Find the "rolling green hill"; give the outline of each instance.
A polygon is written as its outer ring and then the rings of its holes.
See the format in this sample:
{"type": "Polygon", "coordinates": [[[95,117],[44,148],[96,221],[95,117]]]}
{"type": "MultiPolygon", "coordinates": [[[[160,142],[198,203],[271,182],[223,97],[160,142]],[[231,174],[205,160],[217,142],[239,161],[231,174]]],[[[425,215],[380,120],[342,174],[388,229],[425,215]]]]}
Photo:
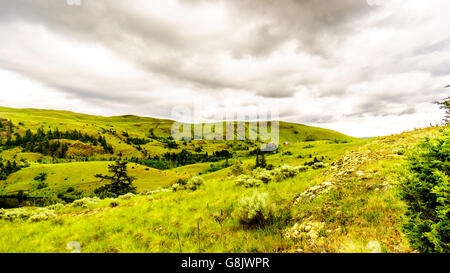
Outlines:
{"type": "MultiPolygon", "coordinates": [[[[228,173],[229,165],[221,172],[219,165],[224,163],[224,158],[218,162],[199,162],[195,160],[173,166],[161,166],[148,163],[149,159],[163,156],[168,153],[180,153],[185,150],[194,155],[212,155],[216,152],[231,151],[233,158],[252,164],[255,156],[248,153],[258,147],[258,141],[206,140],[172,141],[170,135],[174,121],[130,115],[109,117],[96,116],[64,111],[33,109],[20,109],[0,107],[0,122],[2,126],[0,130],[0,159],[14,161],[23,166],[20,171],[10,174],[5,181],[0,180],[0,193],[13,194],[22,191],[29,192],[35,190],[36,182],[34,178],[41,173],[47,173],[47,188],[39,192],[58,191],[64,188],[73,187],[86,193],[99,186],[99,181],[94,178],[95,174],[106,172],[109,164],[115,159],[130,160],[139,164],[130,165],[133,175],[137,177],[136,184],[140,192],[169,186],[180,178],[188,178],[198,174],[213,177],[221,174],[224,178],[228,173]],[[13,141],[28,135],[39,135],[42,131],[41,142],[31,145],[24,143],[6,146],[8,135],[13,141]],[[77,136],[56,135],[56,131],[63,134],[74,130],[78,132],[77,136]],[[104,146],[97,141],[98,136],[104,138],[104,146]],[[52,144],[56,144],[54,151],[50,152],[52,144]],[[106,150],[106,146],[111,146],[111,152],[106,150]],[[64,155],[60,154],[64,148],[64,155]]],[[[362,141],[331,130],[292,123],[279,122],[280,143],[290,142],[287,146],[280,144],[279,155],[268,155],[272,164],[303,164],[309,154],[325,156],[335,150],[330,146],[336,146],[338,150],[350,146],[357,145],[362,141]],[[283,151],[300,149],[314,142],[321,143],[308,151],[307,155],[280,156],[283,151]]],[[[247,138],[250,124],[246,123],[247,138]]],[[[232,123],[225,126],[233,126],[232,123]]]]}
{"type": "MultiPolygon", "coordinates": [[[[34,164],[17,172],[10,175],[5,184],[5,193],[16,193],[20,190],[29,191],[36,183],[33,179],[43,172],[48,174],[46,181],[49,190],[55,190],[73,187],[82,190],[90,191],[96,188],[101,183],[93,175],[100,173],[107,173],[107,169],[108,165],[114,163],[107,161],[92,162],[78,162],[54,164],[34,164]]],[[[134,184],[138,187],[139,192],[143,192],[169,186],[174,183],[179,179],[184,177],[170,170],[164,171],[146,167],[135,163],[128,164],[129,174],[137,178],[134,184]]]]}
{"type": "MultiPolygon", "coordinates": [[[[324,155],[326,166],[319,168],[310,167],[289,175],[293,169],[284,166],[268,173],[248,168],[253,160],[242,158],[244,176],[234,176],[230,170],[224,169],[204,175],[205,181],[198,189],[155,192],[100,200],[93,198],[82,199],[74,203],[43,208],[24,208],[0,211],[0,252],[68,252],[66,246],[74,241],[81,245],[81,252],[294,252],[413,252],[402,233],[401,226],[406,207],[397,194],[399,177],[405,176],[405,155],[420,139],[439,135],[440,128],[433,127],[395,135],[347,143],[327,141],[301,142],[297,145],[282,148],[282,153],[273,154],[266,157],[270,163],[276,161],[293,166],[304,166],[303,162],[308,162],[310,153],[314,157],[324,155]],[[252,181],[258,177],[265,177],[271,179],[268,183],[246,187],[239,183],[240,179],[252,181]],[[255,223],[245,222],[253,208],[266,216],[255,223]]],[[[39,166],[31,166],[12,175],[9,179],[29,179],[39,172],[39,166]]],[[[172,173],[185,174],[195,167],[195,172],[203,171],[209,165],[202,163],[172,169],[172,173]]],[[[56,181],[65,177],[56,173],[57,166],[49,165],[56,171],[49,175],[49,181],[56,181]]],[[[66,176],[72,176],[67,164],[60,164],[66,176]]],[[[73,169],[84,169],[83,164],[94,164],[94,162],[74,164],[73,169]]],[[[97,162],[98,171],[105,167],[105,162],[97,162]]],[[[139,169],[134,172],[145,172],[139,169]]]]}
{"type": "MultiPolygon", "coordinates": [[[[144,137],[149,135],[149,131],[153,130],[154,134],[159,137],[169,137],[174,120],[160,119],[130,115],[109,117],[97,116],[82,114],[66,111],[47,110],[37,109],[20,109],[0,107],[0,118],[5,118],[12,121],[16,124],[23,123],[23,126],[19,126],[18,130],[29,129],[35,130],[43,126],[49,129],[69,130],[75,128],[91,134],[100,133],[104,130],[114,130],[119,134],[125,131],[134,136],[144,137]]],[[[293,142],[309,140],[332,140],[336,139],[345,140],[351,140],[353,138],[338,132],[326,129],[299,124],[283,122],[280,122],[280,140],[293,142]]]]}

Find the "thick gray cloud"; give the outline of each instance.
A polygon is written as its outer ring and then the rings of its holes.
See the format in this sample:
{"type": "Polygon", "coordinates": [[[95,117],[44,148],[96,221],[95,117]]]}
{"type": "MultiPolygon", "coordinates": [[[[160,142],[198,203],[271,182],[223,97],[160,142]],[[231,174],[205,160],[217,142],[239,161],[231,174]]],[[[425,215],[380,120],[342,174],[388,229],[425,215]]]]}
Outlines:
{"type": "Polygon", "coordinates": [[[280,118],[332,128],[349,134],[364,136],[404,130],[437,121],[441,113],[433,111],[432,101],[448,94],[448,89],[442,88],[449,82],[450,68],[450,23],[447,19],[448,1],[442,0],[422,1],[379,0],[375,1],[355,0],[207,0],[128,1],[114,0],[82,0],[79,6],[68,5],[65,0],[0,0],[0,78],[5,83],[0,95],[0,106],[67,108],[71,110],[100,114],[135,114],[170,117],[170,108],[180,104],[194,105],[201,100],[205,106],[204,113],[211,113],[223,103],[232,104],[235,111],[248,111],[252,105],[259,104],[280,108],[280,118]],[[30,92],[41,99],[30,101],[30,92]],[[388,121],[383,129],[375,125],[388,121]]]}

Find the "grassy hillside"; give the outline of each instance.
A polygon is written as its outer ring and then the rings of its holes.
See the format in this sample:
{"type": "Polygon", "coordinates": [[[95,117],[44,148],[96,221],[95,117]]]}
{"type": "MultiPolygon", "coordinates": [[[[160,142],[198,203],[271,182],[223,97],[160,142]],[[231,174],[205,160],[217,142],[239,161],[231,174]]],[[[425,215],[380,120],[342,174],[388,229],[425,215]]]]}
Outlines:
{"type": "MultiPolygon", "coordinates": [[[[5,118],[11,120],[17,124],[21,122],[25,125],[19,127],[22,129],[37,129],[43,126],[50,129],[58,128],[61,130],[68,130],[76,128],[92,134],[96,133],[100,133],[103,129],[108,130],[112,129],[120,133],[124,131],[128,132],[130,135],[143,137],[149,135],[149,130],[152,130],[156,136],[167,137],[170,135],[172,125],[174,121],[170,120],[135,116],[130,115],[111,117],[96,116],[63,111],[35,109],[20,109],[0,107],[0,118],[5,118]]],[[[293,142],[297,141],[314,140],[332,140],[336,139],[345,140],[351,140],[352,138],[336,131],[315,127],[292,123],[280,122],[280,139],[283,141],[289,141],[293,142]]]]}
{"type": "MultiPolygon", "coordinates": [[[[72,241],[79,242],[82,252],[412,252],[400,229],[405,206],[396,193],[399,178],[405,175],[405,163],[404,154],[418,141],[427,136],[437,136],[440,129],[434,127],[391,136],[356,142],[340,144],[330,142],[306,142],[283,148],[285,152],[290,151],[292,155],[275,154],[268,156],[268,160],[297,166],[309,160],[309,154],[326,155],[326,168],[310,168],[291,177],[248,188],[236,184],[237,178],[226,169],[204,175],[207,182],[196,191],[186,190],[158,192],[115,199],[85,200],[83,204],[69,204],[56,208],[48,208],[55,215],[35,217],[31,220],[0,220],[0,252],[67,252],[66,245],[72,241]],[[239,213],[244,199],[253,196],[255,192],[263,195],[265,210],[271,210],[263,224],[250,226],[241,222],[239,213]],[[298,158],[299,154],[308,154],[305,158],[298,158]]],[[[192,165],[170,170],[179,174],[185,174],[192,165]]],[[[252,159],[243,160],[245,174],[252,175],[252,171],[246,167],[252,159]]],[[[27,213],[42,215],[48,212],[32,212],[37,208],[29,208],[27,213]]],[[[197,166],[194,172],[203,171],[207,164],[197,166]]]]}
{"type": "MultiPolygon", "coordinates": [[[[48,173],[48,188],[41,192],[59,191],[69,187],[74,187],[78,190],[89,192],[101,184],[94,178],[95,174],[106,172],[109,164],[115,159],[138,160],[161,156],[167,153],[179,153],[184,149],[194,154],[201,153],[211,154],[222,150],[232,151],[234,158],[252,164],[256,155],[249,155],[249,151],[260,146],[256,140],[248,142],[228,140],[208,141],[204,140],[176,141],[174,146],[170,146],[170,133],[173,121],[169,120],[134,116],[133,115],[110,117],[95,116],[64,111],[33,109],[19,109],[0,107],[0,117],[2,128],[0,128],[0,139],[4,145],[7,138],[17,139],[17,135],[24,137],[28,130],[33,134],[39,134],[39,130],[47,134],[57,131],[62,132],[80,131],[80,136],[86,134],[92,138],[103,137],[107,145],[111,146],[112,152],[107,152],[100,144],[78,138],[68,139],[50,138],[49,144],[68,145],[64,156],[53,155],[39,151],[37,143],[32,150],[24,148],[29,144],[10,147],[0,145],[0,159],[16,161],[24,167],[19,171],[8,176],[5,182],[0,179],[0,194],[14,194],[20,191],[28,192],[34,189],[36,184],[35,177],[41,173],[48,173]],[[9,121],[13,126],[9,128],[9,121]]],[[[280,143],[289,142],[288,146],[281,145],[278,155],[269,155],[271,164],[278,165],[289,163],[302,165],[310,156],[314,157],[320,155],[328,159],[335,148],[340,149],[358,144],[362,141],[331,130],[290,123],[280,122],[280,143]]],[[[137,177],[136,185],[139,191],[144,191],[169,186],[181,177],[187,178],[196,175],[204,175],[208,178],[218,176],[226,177],[228,171],[222,170],[215,174],[211,172],[212,168],[221,169],[214,165],[224,164],[223,160],[219,162],[194,162],[174,168],[155,170],[153,165],[130,165],[132,174],[137,177]]],[[[245,129],[250,130],[248,122],[245,129]]]]}
{"type": "Polygon", "coordinates": [[[62,111],[0,108],[0,201],[13,209],[0,209],[0,252],[67,252],[67,245],[74,241],[80,244],[82,252],[414,252],[400,229],[407,208],[398,195],[400,179],[408,176],[405,155],[421,138],[439,135],[441,128],[433,127],[390,136],[370,139],[357,139],[330,130],[289,123],[280,123],[281,144],[276,151],[264,153],[265,168],[255,168],[262,158],[258,141],[216,140],[173,141],[169,134],[173,121],[133,116],[101,117],[62,111]],[[127,194],[114,198],[98,199],[94,190],[106,184],[95,175],[107,173],[114,160],[127,161],[128,175],[136,178],[137,195],[127,194]]]}
{"type": "MultiPolygon", "coordinates": [[[[46,191],[51,191],[58,190],[70,187],[74,187],[79,190],[90,191],[98,187],[101,183],[94,175],[108,172],[108,165],[114,162],[102,161],[100,162],[80,162],[53,164],[35,164],[10,175],[5,184],[5,193],[15,193],[20,190],[29,191],[37,182],[33,179],[44,171],[49,175],[46,181],[49,185],[46,191]]],[[[130,163],[128,166],[129,170],[129,174],[137,178],[134,183],[138,188],[140,192],[169,186],[174,183],[183,176],[171,171],[163,171],[143,166],[138,164],[130,163]]]]}

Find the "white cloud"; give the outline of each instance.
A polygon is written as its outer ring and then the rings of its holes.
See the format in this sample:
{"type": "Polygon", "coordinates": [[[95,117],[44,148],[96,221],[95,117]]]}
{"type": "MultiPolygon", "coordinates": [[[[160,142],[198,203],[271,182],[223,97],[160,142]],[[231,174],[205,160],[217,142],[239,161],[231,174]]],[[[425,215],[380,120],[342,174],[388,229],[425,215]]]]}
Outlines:
{"type": "Polygon", "coordinates": [[[442,0],[422,1],[387,0],[371,6],[367,2],[358,0],[308,1],[219,0],[137,1],[132,5],[124,1],[84,0],[80,6],[70,6],[61,1],[0,0],[0,37],[7,37],[0,42],[0,78],[3,84],[0,94],[0,106],[35,107],[62,109],[104,115],[135,114],[169,118],[172,106],[180,104],[194,105],[202,100],[205,116],[211,116],[227,103],[236,111],[247,111],[258,104],[279,108],[281,119],[335,129],[356,136],[366,136],[392,133],[438,122],[441,113],[432,102],[449,94],[449,90],[442,87],[450,83],[450,22],[447,18],[450,2],[442,0]]]}

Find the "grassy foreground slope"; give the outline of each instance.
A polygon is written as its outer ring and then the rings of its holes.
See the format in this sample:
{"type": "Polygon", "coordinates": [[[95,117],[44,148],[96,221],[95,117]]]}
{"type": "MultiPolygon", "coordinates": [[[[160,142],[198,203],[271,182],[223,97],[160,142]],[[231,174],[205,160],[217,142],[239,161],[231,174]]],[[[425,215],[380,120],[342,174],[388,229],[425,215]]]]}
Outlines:
{"type": "Polygon", "coordinates": [[[404,155],[418,140],[439,134],[439,128],[433,127],[375,139],[333,153],[330,166],[324,169],[309,169],[292,178],[261,185],[257,188],[246,188],[236,185],[233,177],[220,178],[210,177],[202,187],[196,191],[159,192],[151,194],[89,202],[82,206],[66,205],[55,211],[55,215],[47,220],[32,222],[28,220],[0,221],[0,252],[67,252],[66,246],[73,241],[80,243],[82,252],[412,252],[399,229],[405,209],[404,204],[396,194],[398,181],[406,173],[404,155]],[[271,220],[263,225],[249,226],[242,224],[236,217],[235,213],[241,199],[252,195],[256,192],[268,194],[267,205],[273,210],[271,220]]]}

